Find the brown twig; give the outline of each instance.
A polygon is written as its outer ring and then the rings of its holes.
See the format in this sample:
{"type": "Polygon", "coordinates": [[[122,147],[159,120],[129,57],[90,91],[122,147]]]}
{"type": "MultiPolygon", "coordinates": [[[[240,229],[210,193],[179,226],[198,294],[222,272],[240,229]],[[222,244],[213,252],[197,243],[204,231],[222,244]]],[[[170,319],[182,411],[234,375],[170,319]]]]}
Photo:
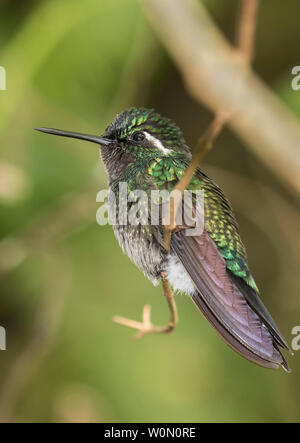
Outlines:
{"type": "Polygon", "coordinates": [[[251,62],[253,58],[254,53],[255,35],[257,19],[257,15],[258,7],[259,0],[242,0],[240,16],[238,23],[237,48],[238,47],[245,58],[247,62],[251,62]]]}
{"type": "MultiPolygon", "coordinates": [[[[220,109],[227,110],[230,115],[229,125],[257,158],[275,174],[290,193],[299,196],[300,192],[300,177],[299,173],[300,165],[299,147],[300,139],[300,125],[297,119],[270,88],[250,69],[239,51],[231,45],[217,27],[207,12],[202,2],[195,0],[142,0],[151,23],[162,42],[177,65],[182,75],[189,92],[197,101],[205,105],[215,113],[220,109]]],[[[254,32],[238,32],[238,39],[243,38],[243,48],[248,48],[249,53],[253,54],[253,46],[245,43],[254,32]]],[[[246,21],[247,14],[241,10],[240,19],[245,23],[242,27],[255,30],[255,14],[252,14],[253,25],[249,28],[249,16],[246,21]]],[[[242,6],[246,8],[244,1],[242,6]]]]}
{"type": "MultiPolygon", "coordinates": [[[[175,197],[170,196],[170,223],[165,225],[164,241],[166,250],[169,251],[172,234],[176,228],[175,219],[184,191],[189,184],[199,164],[212,147],[214,141],[219,134],[231,115],[223,109],[216,113],[212,122],[204,134],[198,140],[194,155],[182,178],[173,189],[181,192],[175,193],[175,197]]],[[[258,4],[258,0],[242,0],[241,9],[238,25],[239,30],[237,44],[237,51],[240,51],[248,64],[252,60],[254,47],[254,41],[258,4]]]]}
{"type": "Polygon", "coordinates": [[[169,322],[166,326],[156,326],[152,324],[151,319],[151,305],[145,305],[143,311],[143,322],[138,322],[124,317],[118,316],[114,316],[113,319],[114,322],[119,324],[140,331],[133,337],[137,340],[148,334],[161,333],[169,333],[173,331],[178,321],[177,307],[175,303],[174,296],[164,272],[162,272],[161,277],[164,293],[164,295],[166,298],[171,315],[171,318],[169,322]]]}
{"type": "Polygon", "coordinates": [[[191,161],[184,175],[174,188],[174,191],[179,191],[179,193],[174,193],[170,198],[170,223],[165,225],[164,241],[166,250],[169,251],[170,247],[171,236],[176,228],[176,224],[175,222],[176,216],[183,194],[195,172],[199,164],[206,154],[211,148],[215,139],[221,131],[229,116],[221,110],[215,117],[203,136],[198,139],[196,149],[191,161]]]}

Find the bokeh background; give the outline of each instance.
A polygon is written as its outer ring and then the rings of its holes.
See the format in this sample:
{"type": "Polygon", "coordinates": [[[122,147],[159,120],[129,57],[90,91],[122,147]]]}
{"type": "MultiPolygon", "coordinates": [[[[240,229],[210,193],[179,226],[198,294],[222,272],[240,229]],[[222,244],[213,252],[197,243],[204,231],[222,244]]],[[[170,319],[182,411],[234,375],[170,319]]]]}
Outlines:
{"type": "MultiPolygon", "coordinates": [[[[200,422],[233,421],[277,422],[298,421],[300,417],[300,352],[289,358],[292,374],[259,368],[242,359],[225,345],[186,297],[177,296],[180,320],[177,330],[171,336],[149,336],[138,342],[131,341],[133,331],[112,323],[112,315],[118,314],[139,320],[144,303],[151,303],[155,323],[165,323],[169,316],[160,287],[154,288],[122,253],[109,226],[101,227],[96,224],[96,193],[106,186],[106,176],[95,145],[48,136],[32,131],[35,126],[47,126],[100,134],[116,113],[132,105],[151,107],[175,120],[183,129],[188,143],[192,146],[211,120],[211,113],[188,95],[180,74],[148,23],[141,2],[134,0],[6,0],[0,0],[0,63],[7,71],[7,91],[0,91],[0,324],[7,330],[7,351],[0,351],[0,421],[200,422]]],[[[299,272],[299,202],[246,148],[231,131],[225,128],[202,167],[227,193],[234,207],[248,252],[251,269],[261,290],[263,299],[289,342],[293,339],[291,328],[300,323],[299,272]]],[[[291,68],[299,63],[299,26],[300,4],[298,0],[262,0],[260,6],[254,67],[259,75],[296,115],[300,115],[300,93],[291,89],[291,68]]],[[[233,42],[238,0],[206,0],[205,5],[224,34],[233,42]]]]}

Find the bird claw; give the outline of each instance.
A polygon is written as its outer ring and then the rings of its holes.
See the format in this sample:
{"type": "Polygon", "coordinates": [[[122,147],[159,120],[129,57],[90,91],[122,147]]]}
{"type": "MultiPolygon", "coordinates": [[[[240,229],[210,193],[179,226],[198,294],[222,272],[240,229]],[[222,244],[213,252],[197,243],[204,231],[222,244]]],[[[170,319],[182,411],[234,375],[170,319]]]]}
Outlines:
{"type": "Polygon", "coordinates": [[[174,328],[170,325],[163,327],[153,325],[151,321],[151,305],[145,305],[143,309],[142,322],[138,322],[124,317],[118,316],[113,316],[113,321],[118,324],[134,329],[138,330],[138,333],[133,337],[136,341],[140,339],[146,335],[154,333],[165,333],[170,332],[174,328]]]}

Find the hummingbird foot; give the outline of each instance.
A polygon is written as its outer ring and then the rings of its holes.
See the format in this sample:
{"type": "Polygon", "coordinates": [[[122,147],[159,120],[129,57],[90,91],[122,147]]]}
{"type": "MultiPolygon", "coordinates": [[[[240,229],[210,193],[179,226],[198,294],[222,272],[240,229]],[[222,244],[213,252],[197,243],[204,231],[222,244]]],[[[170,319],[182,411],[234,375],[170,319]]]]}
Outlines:
{"type": "Polygon", "coordinates": [[[138,330],[138,333],[134,337],[135,341],[136,340],[140,339],[146,335],[150,334],[159,333],[169,333],[173,331],[178,321],[177,308],[174,300],[174,296],[164,272],[162,272],[161,275],[162,283],[165,297],[166,297],[169,308],[171,315],[170,321],[167,325],[163,326],[157,326],[152,324],[151,319],[151,305],[145,305],[143,309],[142,322],[140,322],[123,317],[119,316],[114,316],[113,321],[118,324],[134,329],[138,330]]]}

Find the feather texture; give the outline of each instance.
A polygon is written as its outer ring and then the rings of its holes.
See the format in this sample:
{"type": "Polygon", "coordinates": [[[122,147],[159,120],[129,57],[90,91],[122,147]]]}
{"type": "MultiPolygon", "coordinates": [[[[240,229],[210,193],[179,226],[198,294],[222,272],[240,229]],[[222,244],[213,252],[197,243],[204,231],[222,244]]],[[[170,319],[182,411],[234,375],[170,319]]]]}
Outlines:
{"type": "Polygon", "coordinates": [[[196,290],[192,297],[193,301],[212,325],[228,344],[241,355],[263,367],[275,368],[281,365],[288,370],[287,364],[277,346],[278,342],[262,316],[255,312],[248,303],[245,297],[228,271],[225,261],[214,242],[205,229],[201,236],[193,237],[186,236],[183,229],[173,235],[171,242],[171,252],[177,256],[195,285],[196,290]]]}

